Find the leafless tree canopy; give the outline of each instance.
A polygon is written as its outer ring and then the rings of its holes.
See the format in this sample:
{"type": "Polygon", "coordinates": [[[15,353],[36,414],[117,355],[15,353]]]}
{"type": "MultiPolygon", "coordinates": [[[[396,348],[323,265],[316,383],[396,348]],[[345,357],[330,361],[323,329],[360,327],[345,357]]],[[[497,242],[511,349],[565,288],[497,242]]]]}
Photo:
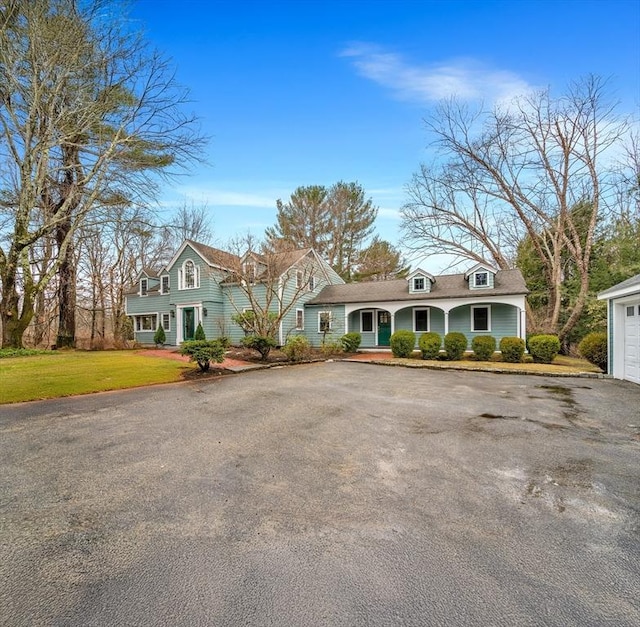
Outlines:
{"type": "Polygon", "coordinates": [[[566,335],[580,315],[588,289],[588,271],[596,226],[611,208],[614,183],[611,166],[615,152],[627,130],[627,123],[615,115],[615,106],[608,101],[607,83],[596,77],[589,77],[571,85],[564,96],[555,99],[548,90],[528,95],[490,112],[474,112],[454,101],[444,102],[426,122],[440,156],[432,165],[423,165],[408,188],[410,201],[402,208],[405,245],[422,254],[446,253],[474,261],[489,260],[501,268],[513,267],[518,243],[527,237],[544,266],[544,271],[554,292],[547,322],[548,329],[566,335]],[[581,295],[563,329],[557,328],[561,304],[562,251],[567,251],[581,276],[581,295]],[[588,216],[579,211],[579,220],[572,208],[589,206],[588,216]]]}

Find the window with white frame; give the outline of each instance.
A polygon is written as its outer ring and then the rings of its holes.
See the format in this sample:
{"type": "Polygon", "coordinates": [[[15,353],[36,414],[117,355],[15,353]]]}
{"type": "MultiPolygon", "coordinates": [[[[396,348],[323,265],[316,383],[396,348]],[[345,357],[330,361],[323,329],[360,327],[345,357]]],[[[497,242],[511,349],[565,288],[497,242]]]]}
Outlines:
{"type": "Polygon", "coordinates": [[[430,312],[429,308],[415,308],[414,311],[414,332],[428,332],[430,329],[430,312]]]}
{"type": "Polygon", "coordinates": [[[163,275],[161,278],[161,292],[162,294],[166,294],[170,292],[170,279],[169,275],[163,275]]]}
{"type": "Polygon", "coordinates": [[[365,333],[374,331],[374,312],[369,310],[370,311],[361,311],[361,332],[365,333]]]}
{"type": "Polygon", "coordinates": [[[170,314],[168,313],[162,313],[161,317],[161,321],[162,327],[164,331],[170,331],[170,314]]]}
{"type": "Polygon", "coordinates": [[[296,273],[296,289],[301,289],[304,285],[304,274],[302,270],[297,270],[296,273]]]}
{"type": "Polygon", "coordinates": [[[318,313],[318,332],[325,333],[331,331],[332,327],[332,316],[330,311],[323,311],[318,313]]]}
{"type": "Polygon", "coordinates": [[[148,279],[146,278],[141,278],[140,281],[140,295],[142,296],[146,296],[148,292],[148,279]]]}
{"type": "Polygon", "coordinates": [[[491,310],[490,306],[471,306],[471,330],[474,332],[487,332],[491,330],[491,310]]]}
{"type": "Polygon", "coordinates": [[[480,271],[474,273],[474,287],[488,287],[488,271],[480,271]]]}
{"type": "Polygon", "coordinates": [[[419,276],[413,278],[413,291],[424,291],[425,289],[425,277],[419,276]]]}
{"type": "Polygon", "coordinates": [[[299,330],[304,330],[304,309],[296,309],[296,329],[299,330]]]}
{"type": "Polygon", "coordinates": [[[135,315],[135,328],[137,332],[144,331],[155,331],[157,328],[157,314],[145,314],[141,315],[135,315]]]}
{"type": "Polygon", "coordinates": [[[194,289],[199,287],[199,282],[200,278],[199,273],[199,267],[191,260],[186,260],[180,270],[179,276],[180,278],[179,285],[179,289],[194,289]]]}

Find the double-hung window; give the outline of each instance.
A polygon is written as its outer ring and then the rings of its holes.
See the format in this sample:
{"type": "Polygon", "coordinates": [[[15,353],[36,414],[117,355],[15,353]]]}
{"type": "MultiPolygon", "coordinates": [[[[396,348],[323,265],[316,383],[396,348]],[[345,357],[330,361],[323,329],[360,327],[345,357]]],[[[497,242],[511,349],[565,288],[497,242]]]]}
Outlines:
{"type": "Polygon", "coordinates": [[[414,309],[414,332],[429,332],[429,308],[420,308],[418,309],[414,309]]]}
{"type": "Polygon", "coordinates": [[[366,333],[374,331],[374,311],[361,311],[361,332],[366,333]]]}
{"type": "Polygon", "coordinates": [[[324,311],[318,313],[318,332],[322,333],[326,333],[332,330],[332,316],[330,311],[324,311]]]}
{"type": "Polygon", "coordinates": [[[471,306],[471,330],[474,332],[487,332],[491,331],[491,310],[490,306],[471,306]]]}
{"type": "Polygon", "coordinates": [[[140,281],[140,295],[142,296],[146,296],[148,292],[148,279],[146,278],[141,278],[140,281]]]}
{"type": "Polygon", "coordinates": [[[304,309],[296,309],[296,329],[299,330],[304,330],[304,309]]]}

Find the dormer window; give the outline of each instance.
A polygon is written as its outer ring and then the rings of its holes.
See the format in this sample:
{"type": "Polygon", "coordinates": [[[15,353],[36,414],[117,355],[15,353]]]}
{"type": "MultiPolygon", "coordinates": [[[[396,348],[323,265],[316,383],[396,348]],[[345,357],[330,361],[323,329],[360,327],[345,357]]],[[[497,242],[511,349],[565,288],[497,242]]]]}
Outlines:
{"type": "Polygon", "coordinates": [[[488,287],[488,271],[480,271],[474,273],[474,287],[488,287]]]}
{"type": "Polygon", "coordinates": [[[466,281],[468,281],[469,289],[473,290],[478,289],[493,289],[495,286],[495,276],[498,271],[495,267],[485,263],[479,263],[467,271],[464,276],[466,281]]]}
{"type": "Polygon", "coordinates": [[[430,292],[435,281],[435,277],[421,269],[417,269],[407,277],[409,292],[422,294],[430,292]]]}
{"type": "Polygon", "coordinates": [[[142,296],[146,296],[148,292],[148,279],[146,278],[141,278],[140,281],[140,295],[142,296]]]}

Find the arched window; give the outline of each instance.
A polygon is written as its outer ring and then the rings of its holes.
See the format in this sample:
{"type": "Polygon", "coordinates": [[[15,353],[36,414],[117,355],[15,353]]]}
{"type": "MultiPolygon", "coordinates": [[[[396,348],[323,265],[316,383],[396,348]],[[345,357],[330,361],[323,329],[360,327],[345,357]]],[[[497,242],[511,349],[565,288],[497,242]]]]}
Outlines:
{"type": "Polygon", "coordinates": [[[184,267],[185,275],[185,288],[193,288],[196,286],[195,281],[195,266],[192,260],[187,260],[184,267]]]}
{"type": "Polygon", "coordinates": [[[186,260],[183,265],[180,274],[180,289],[193,289],[199,287],[199,269],[192,260],[186,260]]]}

